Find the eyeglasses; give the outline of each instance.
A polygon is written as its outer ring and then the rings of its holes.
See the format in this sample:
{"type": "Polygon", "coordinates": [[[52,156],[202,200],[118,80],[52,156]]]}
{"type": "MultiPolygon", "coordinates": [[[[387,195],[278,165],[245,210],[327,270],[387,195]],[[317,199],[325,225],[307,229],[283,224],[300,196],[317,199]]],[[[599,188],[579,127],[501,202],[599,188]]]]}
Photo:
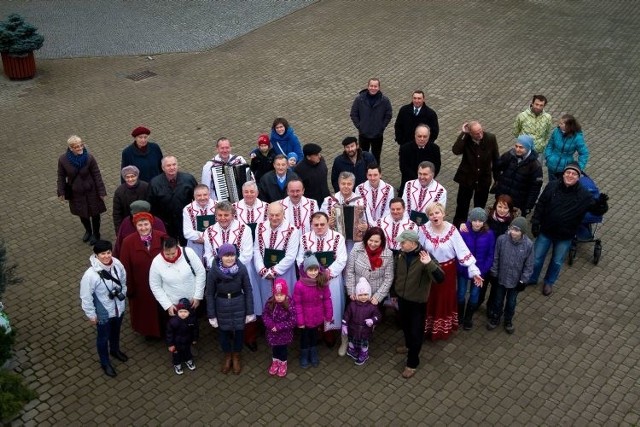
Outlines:
{"type": "Polygon", "coordinates": [[[68,146],[72,149],[76,149],[85,147],[84,146],[84,144],[82,143],[80,144],[75,144],[68,146]]]}

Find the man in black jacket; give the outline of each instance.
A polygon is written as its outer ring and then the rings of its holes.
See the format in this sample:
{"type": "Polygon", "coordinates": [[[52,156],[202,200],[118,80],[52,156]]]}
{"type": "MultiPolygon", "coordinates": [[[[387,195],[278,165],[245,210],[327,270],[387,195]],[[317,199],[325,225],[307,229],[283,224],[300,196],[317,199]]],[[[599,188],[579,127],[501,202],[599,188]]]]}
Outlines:
{"type": "Polygon", "coordinates": [[[392,108],[390,100],[380,90],[380,80],[376,78],[370,78],[366,89],[361,90],[353,102],[350,114],[350,117],[354,125],[358,129],[360,145],[363,151],[371,151],[379,165],[383,141],[383,134],[392,117],[392,108]]]}
{"type": "Polygon", "coordinates": [[[415,90],[412,95],[412,102],[400,108],[394,125],[395,135],[395,141],[400,145],[413,142],[415,129],[420,124],[425,124],[429,126],[430,132],[429,143],[434,143],[438,137],[439,133],[439,126],[437,113],[425,104],[425,93],[421,90],[415,90]]]}
{"type": "Polygon", "coordinates": [[[304,159],[297,164],[294,170],[304,185],[306,197],[317,201],[319,206],[325,198],[331,194],[327,183],[328,173],[328,169],[325,161],[321,154],[321,147],[313,143],[308,143],[303,146],[304,159]]]}
{"type": "Polygon", "coordinates": [[[334,160],[331,175],[331,182],[335,193],[339,192],[338,178],[341,172],[351,172],[355,177],[355,186],[367,181],[367,170],[369,166],[378,164],[372,154],[361,149],[356,138],[351,136],[345,138],[342,142],[344,149],[343,153],[337,156],[334,160]]]}
{"type": "Polygon", "coordinates": [[[274,170],[267,173],[261,178],[259,185],[259,193],[263,202],[270,203],[283,199],[288,196],[286,190],[287,184],[290,180],[298,177],[294,172],[288,169],[288,162],[286,156],[279,154],[274,158],[274,170]]]}
{"type": "Polygon", "coordinates": [[[552,248],[552,256],[544,278],[542,293],[546,296],[551,295],[553,286],[557,279],[572,241],[587,211],[599,216],[607,212],[608,208],[608,196],[602,192],[598,199],[594,199],[591,194],[579,181],[581,171],[578,163],[572,162],[565,167],[562,178],[548,183],[540,196],[532,217],[532,233],[536,238],[534,249],[535,253],[534,271],[530,279],[530,284],[536,284],[549,249],[552,248]]]}
{"type": "Polygon", "coordinates": [[[191,174],[178,171],[178,163],[176,157],[172,156],[166,156],[161,161],[163,173],[153,178],[149,185],[147,200],[151,205],[151,213],[155,216],[159,217],[164,222],[169,235],[179,239],[181,245],[185,246],[187,242],[183,233],[183,217],[182,219],[183,208],[193,200],[193,193],[195,188],[198,184],[195,178],[191,174]]]}
{"type": "Polygon", "coordinates": [[[434,164],[435,169],[433,178],[437,177],[441,167],[441,156],[439,146],[435,143],[429,142],[430,134],[430,129],[426,124],[421,124],[416,127],[414,134],[414,142],[402,145],[400,148],[399,159],[399,166],[401,174],[401,185],[399,195],[404,191],[404,187],[407,181],[418,179],[418,167],[421,162],[428,161],[434,164]]]}

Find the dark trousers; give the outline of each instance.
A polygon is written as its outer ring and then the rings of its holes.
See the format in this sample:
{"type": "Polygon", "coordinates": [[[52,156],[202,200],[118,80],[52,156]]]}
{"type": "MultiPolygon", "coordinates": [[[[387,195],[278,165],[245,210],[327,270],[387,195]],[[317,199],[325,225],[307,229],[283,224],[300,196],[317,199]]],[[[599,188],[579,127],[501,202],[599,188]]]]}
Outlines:
{"type": "Polygon", "coordinates": [[[515,311],[518,291],[514,288],[506,288],[502,285],[496,283],[494,286],[495,288],[495,298],[493,308],[493,320],[498,323],[504,312],[504,322],[507,323],[512,321],[515,311]]]}
{"type": "Polygon", "coordinates": [[[176,345],[176,351],[172,353],[173,364],[178,365],[184,362],[192,360],[193,356],[191,350],[191,343],[185,345],[179,345],[181,346],[176,345]]]}
{"type": "Polygon", "coordinates": [[[380,165],[380,160],[383,141],[383,137],[381,134],[379,137],[371,138],[366,137],[360,133],[359,138],[359,144],[360,148],[364,151],[370,151],[375,158],[378,165],[380,165]]]}
{"type": "Polygon", "coordinates": [[[419,355],[423,344],[426,312],[427,304],[410,301],[399,297],[398,299],[399,309],[405,341],[405,345],[408,349],[407,362],[406,366],[413,369],[417,368],[420,362],[419,355]]]}
{"type": "Polygon", "coordinates": [[[456,202],[457,205],[454,217],[453,224],[457,227],[462,223],[466,221],[468,216],[471,199],[473,198],[475,207],[485,208],[488,199],[489,191],[489,187],[471,186],[467,186],[460,184],[459,187],[456,202]]]}
{"type": "Polygon", "coordinates": [[[85,229],[85,231],[96,236],[100,236],[101,220],[100,213],[90,218],[80,218],[81,222],[85,229]]]}
{"type": "Polygon", "coordinates": [[[277,345],[272,347],[272,352],[273,358],[282,361],[286,362],[288,357],[288,346],[286,345],[277,345]]]}
{"type": "Polygon", "coordinates": [[[239,352],[242,350],[243,344],[244,330],[219,330],[219,340],[223,353],[239,352]]]}
{"type": "Polygon", "coordinates": [[[301,329],[301,333],[300,348],[303,349],[308,349],[312,347],[317,347],[318,331],[317,327],[306,327],[301,329]]]}
{"type": "Polygon", "coordinates": [[[118,317],[114,317],[104,321],[99,321],[97,324],[97,337],[96,342],[97,350],[100,360],[101,365],[104,366],[110,363],[109,353],[116,353],[120,351],[119,343],[121,326],[122,320],[122,316],[118,317]]]}

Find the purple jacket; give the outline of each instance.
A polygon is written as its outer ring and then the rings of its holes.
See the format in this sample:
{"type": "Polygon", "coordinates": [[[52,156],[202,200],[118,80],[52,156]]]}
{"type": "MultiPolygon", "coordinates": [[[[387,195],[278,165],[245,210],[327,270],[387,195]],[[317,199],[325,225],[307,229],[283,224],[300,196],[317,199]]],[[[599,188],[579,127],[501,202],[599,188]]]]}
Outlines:
{"type": "Polygon", "coordinates": [[[266,339],[269,346],[289,345],[293,340],[293,331],[296,326],[296,311],[294,302],[290,297],[288,310],[284,308],[283,304],[275,303],[272,311],[269,307],[271,302],[269,300],[265,305],[262,316],[266,331],[266,339]],[[277,331],[271,331],[275,327],[277,331]]]}
{"type": "MultiPolygon", "coordinates": [[[[486,277],[492,265],[493,261],[495,245],[495,236],[492,230],[490,229],[485,232],[473,232],[471,222],[466,222],[467,232],[459,231],[465,243],[476,259],[476,265],[479,269],[483,277],[486,277]]],[[[468,277],[468,272],[467,268],[460,265],[457,266],[458,275],[468,277]]]]}
{"type": "Polygon", "coordinates": [[[365,319],[372,319],[375,325],[379,323],[381,316],[377,306],[372,304],[370,301],[364,303],[356,300],[350,302],[345,312],[342,323],[348,325],[348,336],[357,340],[370,339],[373,332],[373,327],[366,326],[365,319]]]}
{"type": "Polygon", "coordinates": [[[321,325],[324,321],[328,322],[332,320],[333,314],[333,310],[330,291],[328,284],[322,289],[317,288],[315,280],[302,276],[295,285],[293,298],[296,306],[297,322],[297,326],[314,327],[321,325]]]}

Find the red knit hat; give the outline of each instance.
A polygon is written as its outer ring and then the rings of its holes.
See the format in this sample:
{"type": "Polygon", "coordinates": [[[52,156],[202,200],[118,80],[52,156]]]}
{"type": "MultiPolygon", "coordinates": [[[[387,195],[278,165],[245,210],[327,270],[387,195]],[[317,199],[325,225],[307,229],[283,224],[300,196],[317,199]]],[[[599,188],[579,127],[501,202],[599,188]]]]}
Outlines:
{"type": "Polygon", "coordinates": [[[151,131],[147,128],[142,126],[138,126],[131,132],[131,136],[135,138],[136,137],[143,134],[150,135],[151,131]]]}
{"type": "Polygon", "coordinates": [[[260,134],[257,141],[258,146],[263,145],[270,145],[270,143],[269,136],[266,134],[260,134]]]}
{"type": "Polygon", "coordinates": [[[154,218],[152,214],[148,212],[139,212],[133,215],[133,223],[135,224],[140,221],[143,220],[147,220],[151,223],[153,224],[154,218]]]}

